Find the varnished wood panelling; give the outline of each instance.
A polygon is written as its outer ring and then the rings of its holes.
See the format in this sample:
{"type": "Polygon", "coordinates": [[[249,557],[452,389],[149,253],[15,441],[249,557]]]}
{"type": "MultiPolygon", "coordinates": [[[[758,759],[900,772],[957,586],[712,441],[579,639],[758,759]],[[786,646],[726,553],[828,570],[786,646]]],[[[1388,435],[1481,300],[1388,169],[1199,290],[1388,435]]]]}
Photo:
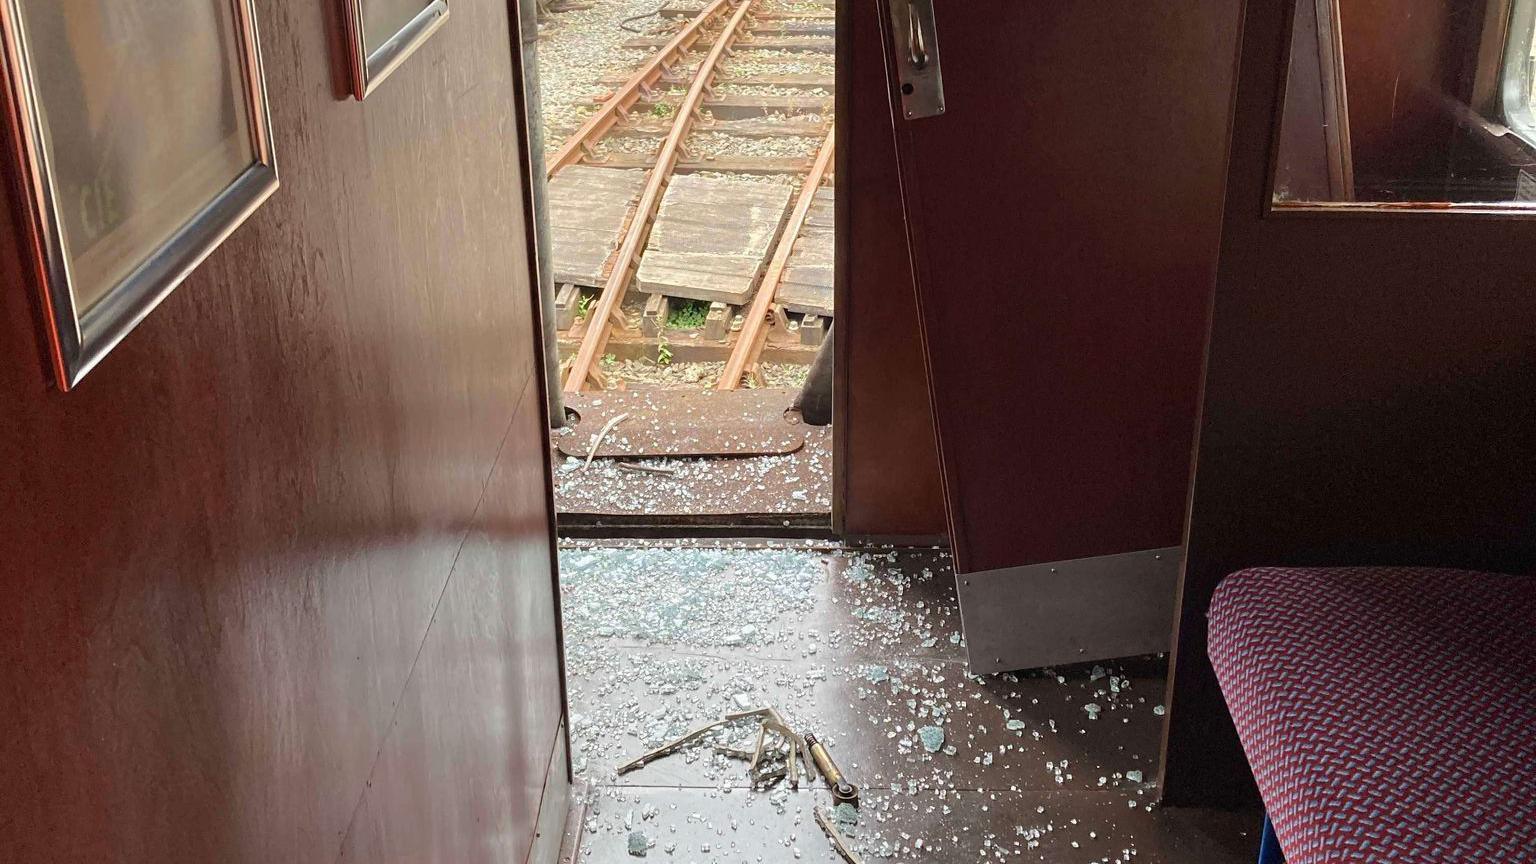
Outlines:
{"type": "MultiPolygon", "coordinates": [[[[7,223],[0,258],[0,789],[0,861],[334,862],[381,753],[403,746],[389,730],[408,686],[439,695],[418,710],[433,745],[463,748],[455,769],[484,773],[447,778],[442,765],[388,775],[387,784],[454,783],[456,788],[540,787],[545,763],[514,750],[506,737],[449,736],[456,717],[502,711],[511,688],[547,750],[559,710],[548,689],[557,676],[544,500],[528,491],[541,463],[541,430],[529,401],[535,358],[518,167],[508,12],[502,0],[456,0],[451,21],[362,105],[333,98],[327,3],[257,0],[283,188],[69,396],[50,391],[38,357],[32,303],[7,223]],[[465,536],[470,586],[503,579],[475,638],[461,641],[465,587],[445,593],[465,536]],[[500,646],[519,670],[501,691],[447,685],[479,671],[484,646],[500,646]],[[507,495],[476,511],[499,450],[507,495]],[[434,639],[434,612],[451,628],[434,639]]],[[[452,814],[425,815],[430,850],[462,849],[452,814]]],[[[499,813],[511,832],[532,824],[527,794],[515,794],[499,813]]],[[[490,860],[477,846],[458,861],[490,860]]]]}
{"type": "Polygon", "coordinates": [[[841,478],[842,528],[852,536],[939,535],[945,531],[942,491],[908,255],[891,120],[886,91],[878,12],[874,0],[846,0],[841,6],[839,46],[847,54],[840,68],[839,136],[848,146],[839,148],[839,216],[845,237],[837,264],[845,289],[837,300],[838,398],[837,435],[842,436],[836,468],[841,478]]]}
{"type": "Polygon", "coordinates": [[[1177,546],[1188,490],[1204,336],[1218,244],[1238,10],[1226,1],[1053,3],[975,0],[935,13],[941,43],[946,111],[941,117],[898,122],[903,179],[917,253],[920,307],[957,569],[963,573],[1177,546]]]}
{"type": "Polygon", "coordinates": [[[371,779],[369,790],[348,839],[342,860],[363,862],[468,861],[523,861],[533,843],[533,827],[523,815],[537,812],[563,706],[558,671],[549,654],[556,637],[549,611],[554,603],[547,525],[538,516],[546,493],[538,391],[530,384],[487,489],[479,517],[465,543],[371,779]]]}

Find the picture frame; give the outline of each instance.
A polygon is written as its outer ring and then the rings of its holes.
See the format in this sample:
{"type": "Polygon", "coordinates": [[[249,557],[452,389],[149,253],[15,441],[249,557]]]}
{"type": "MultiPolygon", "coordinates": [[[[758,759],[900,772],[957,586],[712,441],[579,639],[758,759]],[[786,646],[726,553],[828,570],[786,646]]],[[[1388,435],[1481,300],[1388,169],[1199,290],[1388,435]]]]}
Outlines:
{"type": "Polygon", "coordinates": [[[43,313],[39,316],[59,389],[69,392],[277,189],[278,179],[258,35],[251,0],[205,0],[201,3],[157,3],[144,0],[0,0],[0,61],[19,213],[43,313]]]}
{"type": "Polygon", "coordinates": [[[423,43],[447,21],[449,14],[448,0],[341,0],[343,4],[344,30],[351,76],[351,87],[354,98],[360,102],[371,93],[423,43]]]}

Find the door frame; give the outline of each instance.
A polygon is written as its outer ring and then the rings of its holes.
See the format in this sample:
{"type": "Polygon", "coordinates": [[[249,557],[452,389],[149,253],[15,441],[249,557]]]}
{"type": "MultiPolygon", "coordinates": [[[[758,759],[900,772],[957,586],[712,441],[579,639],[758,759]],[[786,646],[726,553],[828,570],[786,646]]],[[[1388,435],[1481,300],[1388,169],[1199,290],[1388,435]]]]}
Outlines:
{"type": "Polygon", "coordinates": [[[846,337],[848,327],[838,325],[850,308],[851,270],[848,266],[849,236],[851,226],[850,157],[852,138],[849,133],[849,112],[851,108],[851,64],[853,60],[851,20],[853,0],[834,0],[834,136],[837,143],[833,161],[834,217],[833,303],[835,312],[832,325],[837,328],[833,346],[832,443],[832,475],[831,532],[841,540],[846,534],[848,434],[847,427],[849,406],[848,395],[849,341],[846,337]]]}

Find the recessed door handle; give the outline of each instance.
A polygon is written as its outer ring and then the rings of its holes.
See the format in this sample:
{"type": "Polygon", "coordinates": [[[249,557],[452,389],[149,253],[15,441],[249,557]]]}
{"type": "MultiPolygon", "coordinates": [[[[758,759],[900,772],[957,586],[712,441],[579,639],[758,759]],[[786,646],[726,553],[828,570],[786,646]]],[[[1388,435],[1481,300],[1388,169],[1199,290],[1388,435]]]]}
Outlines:
{"type": "Polygon", "coordinates": [[[910,120],[937,116],[944,113],[944,100],[932,0],[888,0],[892,26],[891,31],[904,117],[910,120]]]}
{"type": "Polygon", "coordinates": [[[928,62],[928,53],[923,33],[922,22],[920,21],[917,6],[909,6],[908,25],[908,41],[909,61],[912,67],[918,71],[926,69],[928,62]]]}

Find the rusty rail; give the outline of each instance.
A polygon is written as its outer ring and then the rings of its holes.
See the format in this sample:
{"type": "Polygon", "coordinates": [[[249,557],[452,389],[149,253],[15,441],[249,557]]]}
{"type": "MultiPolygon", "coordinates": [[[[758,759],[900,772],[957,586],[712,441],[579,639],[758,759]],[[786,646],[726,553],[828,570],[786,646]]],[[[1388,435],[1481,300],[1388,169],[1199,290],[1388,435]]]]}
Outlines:
{"type": "Polygon", "coordinates": [[[773,302],[794,246],[798,239],[817,192],[831,169],[835,146],[834,132],[830,130],[820,147],[812,169],[805,178],[793,209],[780,236],[773,255],[746,315],[735,345],[716,386],[717,390],[734,390],[740,387],[746,375],[755,371],[768,336],[773,302]]]}
{"type": "Polygon", "coordinates": [[[597,142],[681,60],[702,35],[706,25],[730,7],[730,0],[714,0],[624,82],[601,106],[559,149],[547,162],[547,176],[552,178],[563,168],[581,161],[586,149],[597,142]]]}
{"type": "Polygon", "coordinates": [[[679,108],[671,130],[661,147],[622,242],[608,278],[602,288],[590,318],[593,323],[586,332],[565,380],[564,391],[576,394],[585,388],[605,347],[613,325],[667,184],[679,159],[681,148],[715,75],[720,60],[731,48],[756,0],[742,0],[703,60],[693,81],[679,108]]]}

